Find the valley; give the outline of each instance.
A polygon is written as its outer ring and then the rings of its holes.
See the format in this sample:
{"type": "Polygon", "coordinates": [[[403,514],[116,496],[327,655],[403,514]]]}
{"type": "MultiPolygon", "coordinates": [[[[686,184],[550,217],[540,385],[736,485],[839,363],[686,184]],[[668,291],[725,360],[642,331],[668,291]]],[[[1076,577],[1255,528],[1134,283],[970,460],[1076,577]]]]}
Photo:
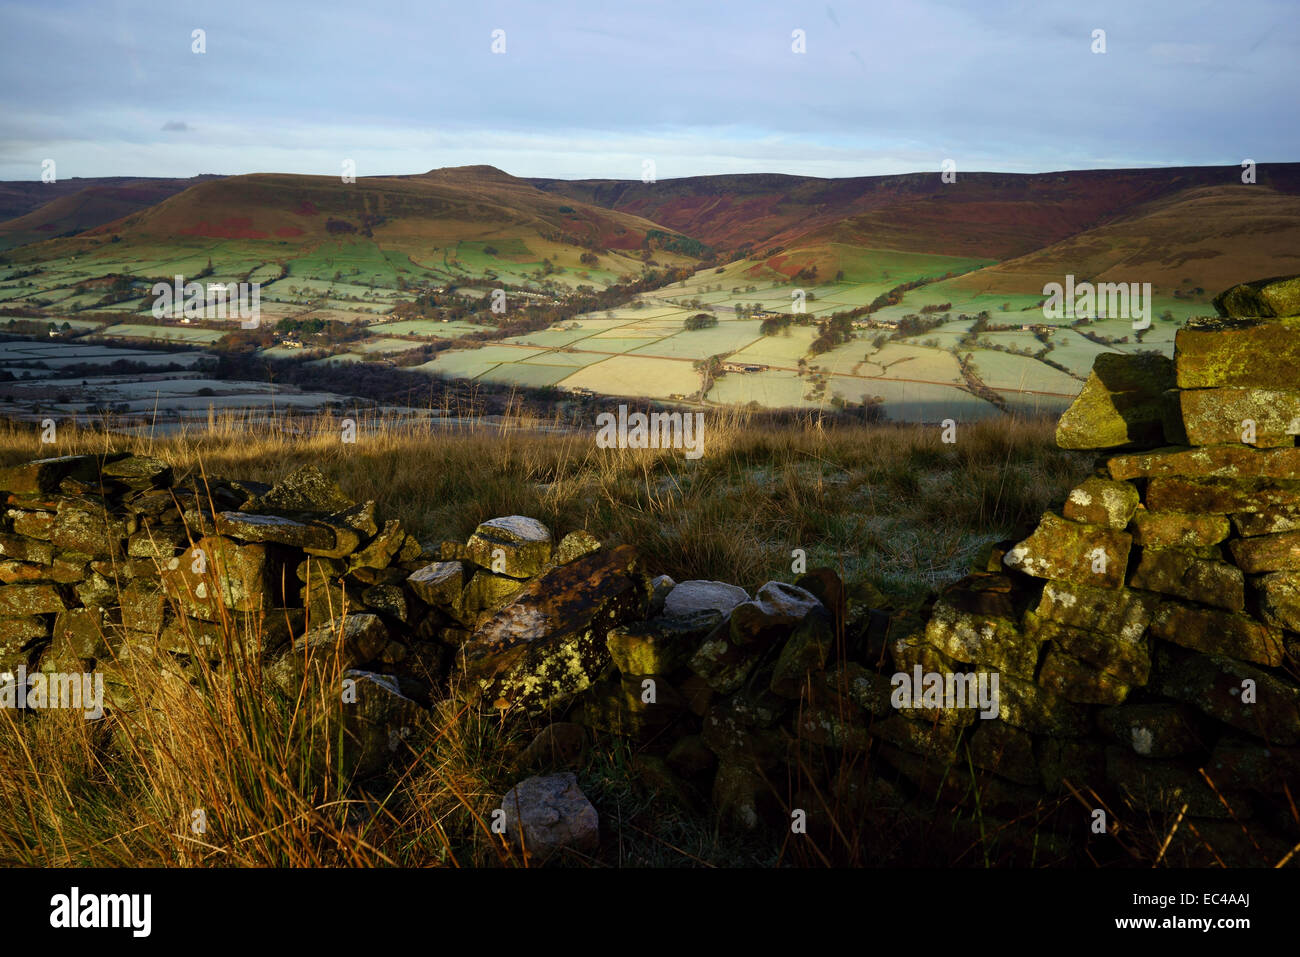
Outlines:
{"type": "MultiPolygon", "coordinates": [[[[0,263],[0,333],[7,337],[0,411],[12,416],[115,414],[170,420],[245,408],[345,409],[366,398],[391,413],[430,402],[392,403],[382,388],[356,388],[359,380],[427,381],[428,396],[449,382],[518,391],[547,403],[606,396],[697,408],[722,406],[857,413],[885,421],[971,421],[1004,414],[1059,414],[1079,391],[1097,353],[1154,350],[1170,355],[1174,332],[1187,318],[1212,312],[1210,293],[1263,271],[1294,272],[1300,240],[1300,174],[1295,163],[1262,170],[1258,186],[1230,185],[1235,173],[1216,169],[1096,171],[1028,176],[971,173],[952,185],[917,175],[836,180],[761,175],[705,177],[651,184],[519,179],[489,166],[342,182],[325,177],[270,174],[203,179],[112,221],[8,249],[0,263]],[[1066,277],[1152,284],[1151,325],[1139,330],[1128,317],[1047,318],[1043,288],[1066,277]],[[255,323],[154,314],[155,283],[258,284],[260,313],[255,323]],[[329,371],[330,388],[294,386],[314,369],[329,371]],[[149,374],[163,358],[183,371],[149,374]]],[[[12,222],[49,219],[53,211],[37,206],[12,222]]],[[[161,195],[181,185],[164,180],[152,188],[161,195]]]]}

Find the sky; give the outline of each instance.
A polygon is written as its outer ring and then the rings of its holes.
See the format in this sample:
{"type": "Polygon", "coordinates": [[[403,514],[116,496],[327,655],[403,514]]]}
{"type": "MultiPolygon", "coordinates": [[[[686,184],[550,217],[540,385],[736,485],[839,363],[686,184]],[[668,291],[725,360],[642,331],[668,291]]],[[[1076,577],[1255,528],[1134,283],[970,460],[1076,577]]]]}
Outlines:
{"type": "Polygon", "coordinates": [[[340,175],[351,160],[357,176],[417,173],[444,166],[491,164],[520,177],[641,179],[650,160],[656,178],[740,172],[774,172],[831,177],[941,170],[1015,172],[1300,161],[1300,5],[1295,0],[1056,2],[1038,0],[773,2],[769,0],[454,2],[349,2],[61,0],[0,2],[0,179],[35,180],[50,159],[59,178],[287,172],[340,175]]]}

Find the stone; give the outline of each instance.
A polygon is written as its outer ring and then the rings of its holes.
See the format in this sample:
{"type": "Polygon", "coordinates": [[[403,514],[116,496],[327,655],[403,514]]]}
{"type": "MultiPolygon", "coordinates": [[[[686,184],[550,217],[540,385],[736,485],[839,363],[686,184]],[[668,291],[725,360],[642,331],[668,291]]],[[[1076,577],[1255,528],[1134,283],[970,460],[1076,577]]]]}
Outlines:
{"type": "Polygon", "coordinates": [[[1037,639],[1023,632],[1015,620],[1009,617],[985,614],[967,610],[959,604],[966,596],[955,590],[949,590],[935,605],[925,632],[925,643],[957,662],[986,665],[1011,674],[1032,678],[1037,664],[1039,648],[1037,639]]]}
{"type": "Polygon", "coordinates": [[[712,805],[718,817],[719,825],[723,830],[737,832],[753,832],[780,813],[772,787],[758,773],[748,766],[723,762],[718,767],[712,791],[712,805]]]}
{"type": "Polygon", "coordinates": [[[1235,540],[1229,546],[1234,563],[1248,574],[1276,571],[1300,570],[1300,530],[1235,540]]]}
{"type": "Polygon", "coordinates": [[[1256,317],[1300,317],[1300,276],[1263,279],[1236,285],[1214,297],[1213,303],[1219,315],[1225,317],[1244,317],[1254,319],[1249,323],[1232,323],[1208,319],[1194,319],[1189,322],[1191,329],[1217,334],[1256,330],[1260,327],[1273,330],[1273,335],[1268,337],[1256,336],[1240,342],[1232,335],[1222,350],[1230,355],[1239,354],[1248,360],[1255,349],[1263,349],[1274,354],[1289,348],[1283,355],[1292,357],[1292,366],[1278,365],[1277,369],[1294,371],[1295,357],[1300,357],[1295,341],[1300,322],[1260,322],[1256,317]]]}
{"type": "Polygon", "coordinates": [[[1130,748],[1135,754],[1149,758],[1173,758],[1198,752],[1204,745],[1193,712],[1185,706],[1166,702],[1127,704],[1104,709],[1097,714],[1098,726],[1121,745],[1130,748]]]}
{"type": "Polygon", "coordinates": [[[838,626],[846,622],[848,599],[852,596],[855,604],[879,607],[884,607],[888,600],[870,582],[858,581],[854,583],[851,596],[842,581],[833,569],[821,566],[806,571],[795,580],[795,586],[813,594],[832,615],[838,626]]]}
{"type": "Polygon", "coordinates": [[[410,623],[410,610],[404,590],[396,585],[378,584],[364,589],[361,594],[361,600],[366,608],[381,612],[402,623],[410,623]]]}
{"type": "Polygon", "coordinates": [[[1281,508],[1275,508],[1255,513],[1237,513],[1230,516],[1232,524],[1239,536],[1246,537],[1275,534],[1300,530],[1300,510],[1281,508]]]}
{"type": "Polygon", "coordinates": [[[363,585],[376,586],[385,586],[402,585],[413,572],[409,572],[399,567],[390,567],[381,569],[363,568],[355,569],[347,575],[349,580],[363,585]]]}
{"type": "Polygon", "coordinates": [[[598,551],[549,570],[525,585],[515,597],[476,630],[464,648],[467,675],[477,683],[487,700],[499,707],[517,706],[534,714],[570,699],[592,685],[612,664],[606,642],[609,630],[625,622],[638,620],[644,613],[649,597],[649,583],[631,546],[619,546],[613,549],[598,551]]]}
{"type": "Polygon", "coordinates": [[[385,568],[393,561],[405,542],[406,534],[398,520],[390,520],[364,548],[350,555],[347,560],[349,569],[368,568],[380,569],[385,568]]]}
{"type": "Polygon", "coordinates": [[[33,563],[43,565],[51,565],[54,557],[54,547],[47,542],[34,540],[18,535],[13,535],[0,533],[0,557],[27,563],[33,563]]]}
{"type": "Polygon", "coordinates": [[[1222,787],[1285,795],[1288,788],[1294,794],[1295,782],[1300,780],[1300,748],[1288,748],[1263,744],[1255,740],[1232,734],[1224,734],[1218,739],[1205,766],[1210,778],[1222,787]]]}
{"type": "Polygon", "coordinates": [[[735,606],[750,599],[748,593],[740,587],[716,581],[691,580],[682,582],[673,587],[666,597],[663,614],[668,617],[681,617],[705,610],[715,610],[728,616],[735,606]]]}
{"type": "Polygon", "coordinates": [[[298,591],[298,603],[305,607],[312,621],[317,622],[336,622],[344,616],[355,612],[365,605],[361,597],[362,589],[349,579],[338,581],[330,581],[314,579],[298,591]]]}
{"type": "Polygon", "coordinates": [[[345,495],[339,486],[328,478],[315,465],[306,465],[296,470],[275,484],[269,491],[252,497],[239,506],[239,510],[245,512],[298,514],[296,513],[333,513],[342,512],[354,507],[355,503],[345,495]]]}
{"type": "Polygon", "coordinates": [[[1088,738],[1037,737],[1035,743],[1035,756],[1040,771],[1042,786],[1051,793],[1069,792],[1068,782],[1076,791],[1081,784],[1102,779],[1105,772],[1105,746],[1101,743],[1088,738]]]}
{"type": "Polygon", "coordinates": [[[1056,432],[1057,445],[1066,449],[1095,449],[1157,443],[1164,440],[1163,424],[1167,403],[1166,392],[1174,387],[1173,362],[1164,356],[1114,353],[1100,353],[1078,397],[1060,418],[1056,432]]]}
{"type": "Polygon", "coordinates": [[[756,714],[733,697],[711,707],[704,717],[701,732],[703,742],[722,762],[770,771],[779,764],[786,753],[786,743],[781,732],[756,719],[756,714]]]}
{"type": "Polygon", "coordinates": [[[48,541],[56,515],[50,511],[19,509],[8,509],[6,514],[11,523],[12,531],[17,535],[27,538],[48,541]]]}
{"type": "Polygon", "coordinates": [[[436,548],[440,561],[459,561],[472,564],[472,560],[468,548],[464,543],[452,541],[444,541],[436,548]]]}
{"type": "Polygon", "coordinates": [[[83,580],[75,585],[73,590],[79,603],[84,607],[89,608],[101,607],[106,608],[114,606],[118,603],[118,590],[115,584],[100,573],[92,570],[83,580]]]}
{"type": "Polygon", "coordinates": [[[591,552],[598,550],[601,546],[601,542],[594,536],[585,530],[575,530],[564,536],[556,547],[551,560],[556,564],[564,564],[591,552]]]}
{"type": "Polygon", "coordinates": [[[65,603],[55,586],[48,584],[14,584],[0,586],[0,618],[21,618],[27,616],[61,612],[65,610],[65,603]]]}
{"type": "Polygon", "coordinates": [[[651,580],[652,594],[648,614],[650,618],[662,617],[667,595],[676,585],[675,581],[668,575],[658,575],[651,580]]]}
{"type": "Polygon", "coordinates": [[[232,611],[249,612],[272,608],[272,573],[265,546],[260,544],[241,545],[228,538],[206,536],[198,541],[192,551],[163,563],[161,582],[165,593],[181,607],[185,614],[211,621],[219,617],[219,604],[232,611]]]}
{"type": "Polygon", "coordinates": [[[100,609],[72,609],[58,614],[54,623],[53,642],[57,653],[80,659],[95,659],[107,657],[109,650],[106,632],[111,624],[100,609]]]}
{"type": "Polygon", "coordinates": [[[376,501],[368,500],[363,503],[351,506],[343,510],[330,515],[324,520],[335,526],[341,525],[354,531],[360,536],[367,539],[377,534],[379,530],[379,526],[376,520],[376,501]]]}
{"type": "Polygon", "coordinates": [[[1072,627],[1089,629],[1131,643],[1137,643],[1147,628],[1159,602],[1158,598],[1124,589],[1109,589],[1049,580],[1045,585],[1036,613],[1041,618],[1046,618],[1072,627]]]}
{"type": "MultiPolygon", "coordinates": [[[[211,660],[220,660],[229,649],[239,655],[253,655],[275,650],[288,643],[292,635],[302,635],[304,618],[302,609],[273,609],[265,614],[254,616],[236,615],[230,625],[183,616],[168,620],[156,638],[156,649],[176,654],[205,657],[211,660]]],[[[277,682],[281,673],[279,660],[267,665],[268,678],[277,682]]],[[[295,684],[291,693],[296,696],[298,689],[295,684]]]]}
{"type": "Polygon", "coordinates": [[[468,554],[476,564],[497,573],[520,579],[529,578],[542,572],[551,559],[552,545],[552,532],[541,521],[523,516],[513,515],[489,520],[479,525],[467,542],[468,554]]]}
{"type": "Polygon", "coordinates": [[[1109,747],[1106,751],[1106,776],[1139,811],[1174,816],[1184,811],[1193,817],[1245,819],[1251,817],[1249,803],[1238,795],[1218,793],[1195,771],[1175,763],[1142,758],[1135,755],[1131,749],[1109,747]]]}
{"type": "Polygon", "coordinates": [[[599,819],[596,810],[578,786],[576,775],[570,771],[557,774],[531,777],[519,782],[502,799],[500,807],[504,814],[506,833],[521,849],[528,859],[542,863],[566,851],[593,854],[599,847],[599,819]]]}
{"type": "Polygon", "coordinates": [[[1070,521],[1122,530],[1127,526],[1138,506],[1139,494],[1134,486],[1126,482],[1109,480],[1093,476],[1087,479],[1069,493],[1063,508],[1063,517],[1070,521]]]}
{"type": "Polygon", "coordinates": [[[5,584],[28,583],[49,580],[55,580],[52,567],[15,561],[0,561],[0,583],[5,584]]]}
{"type": "Polygon", "coordinates": [[[310,525],[279,516],[227,511],[218,513],[215,517],[215,526],[218,534],[243,541],[281,544],[297,548],[332,549],[335,543],[334,534],[328,529],[319,525],[310,525]]]}
{"type": "Polygon", "coordinates": [[[168,612],[165,596],[157,582],[151,579],[134,579],[123,588],[120,595],[122,624],[126,628],[155,635],[162,631],[168,612]]]}
{"type": "Polygon", "coordinates": [[[1033,747],[1033,736],[1024,730],[997,720],[978,721],[970,738],[971,761],[974,766],[988,770],[1017,783],[1032,786],[1039,784],[1040,773],[1033,747]]]}
{"type": "Polygon", "coordinates": [[[1242,611],[1245,606],[1245,581],[1241,570],[1227,563],[1200,558],[1185,549],[1150,549],[1144,549],[1130,581],[1132,587],[1177,597],[1231,611],[1242,611]]]}
{"type": "Polygon", "coordinates": [[[337,521],[332,517],[312,519],[307,523],[309,527],[320,530],[310,534],[319,545],[310,544],[302,546],[302,551],[309,556],[338,560],[349,558],[360,547],[362,542],[367,536],[363,532],[337,521]]]}
{"type": "Polygon", "coordinates": [[[415,702],[403,695],[396,677],[358,670],[344,671],[343,715],[344,741],[340,762],[345,777],[365,778],[380,772],[391,763],[404,743],[423,722],[427,713],[415,702]]]}
{"type": "Polygon", "coordinates": [[[1069,701],[1085,704],[1118,704],[1124,702],[1134,684],[1107,671],[1101,670],[1053,645],[1048,649],[1038,679],[1043,688],[1069,701]]]}
{"type": "Polygon", "coordinates": [[[87,575],[89,556],[79,555],[75,553],[55,554],[51,568],[50,579],[63,584],[74,584],[83,580],[87,575]]]}
{"type": "Polygon", "coordinates": [[[48,640],[50,636],[50,626],[47,620],[33,616],[21,617],[0,618],[0,671],[10,670],[27,662],[29,648],[38,643],[48,640]]]}
{"type": "Polygon", "coordinates": [[[666,759],[673,771],[684,778],[693,778],[712,771],[717,763],[716,755],[705,744],[701,735],[694,734],[681,737],[670,749],[666,759]]]}
{"type": "Polygon", "coordinates": [[[911,673],[918,664],[924,672],[937,672],[946,673],[962,670],[959,664],[924,640],[927,622],[916,623],[909,614],[891,619],[889,632],[886,639],[889,656],[896,671],[911,673]]]}
{"type": "Polygon", "coordinates": [[[812,674],[823,669],[835,642],[834,622],[830,613],[818,601],[797,625],[778,656],[769,686],[773,693],[797,700],[812,674]]]}
{"type": "Polygon", "coordinates": [[[50,529],[50,540],[55,546],[94,556],[120,554],[122,541],[135,531],[136,519],[135,515],[115,516],[73,508],[61,508],[50,529]]]}
{"type": "Polygon", "coordinates": [[[790,634],[793,628],[812,611],[823,607],[815,596],[803,589],[778,581],[770,581],[760,588],[754,600],[740,603],[731,608],[730,622],[731,642],[737,646],[758,645],[765,646],[790,634]]]}
{"type": "Polygon", "coordinates": [[[904,751],[934,758],[947,759],[954,755],[963,731],[974,720],[974,711],[964,711],[964,716],[956,709],[946,712],[932,711],[919,721],[920,715],[913,717],[898,713],[881,720],[874,721],[867,730],[870,735],[881,739],[904,751]]]}
{"type": "Polygon", "coordinates": [[[153,489],[130,493],[122,499],[122,505],[126,510],[136,514],[148,516],[159,522],[171,522],[179,520],[180,515],[172,492],[167,489],[153,489]]]}
{"type": "Polygon", "coordinates": [[[1135,638],[1114,632],[1081,628],[1040,617],[1030,611],[1026,615],[1026,629],[1037,642],[1050,642],[1057,648],[1126,684],[1140,686],[1146,684],[1150,671],[1150,653],[1140,630],[1135,638]]]}
{"type": "Polygon", "coordinates": [[[525,581],[479,569],[473,574],[456,603],[448,610],[454,618],[471,628],[482,615],[501,608],[524,589],[525,581]]]}
{"type": "Polygon", "coordinates": [[[719,625],[707,636],[687,662],[688,668],[718,694],[731,694],[740,688],[767,647],[758,644],[738,645],[732,640],[729,620],[719,625]]]}
{"type": "Polygon", "coordinates": [[[1195,654],[1174,663],[1153,681],[1154,689],[1163,696],[1195,706],[1214,719],[1275,744],[1290,745],[1300,743],[1300,689],[1252,665],[1224,656],[1195,654]]]}
{"type": "Polygon", "coordinates": [[[134,490],[143,490],[169,487],[173,480],[173,469],[163,460],[149,456],[132,455],[105,464],[102,469],[102,475],[134,490]]]}
{"type": "Polygon", "coordinates": [[[1189,445],[1202,446],[1240,442],[1262,448],[1295,445],[1295,436],[1300,433],[1300,391],[1253,388],[1224,388],[1182,391],[1178,393],[1182,419],[1189,445]],[[1247,433],[1247,422],[1253,423],[1253,437],[1247,433]]]}
{"type": "Polygon", "coordinates": [[[100,458],[94,455],[71,455],[37,460],[0,469],[0,490],[22,495],[51,494],[57,492],[63,479],[70,477],[87,482],[92,482],[98,477],[100,458]]]}
{"type": "Polygon", "coordinates": [[[959,764],[950,758],[917,755],[886,743],[880,748],[880,756],[910,781],[915,788],[935,802],[941,802],[946,806],[972,805],[978,795],[979,812],[987,821],[992,814],[1022,815],[1041,803],[1043,797],[1038,789],[1017,784],[987,771],[977,771],[974,775],[964,761],[959,764]]]}
{"type": "Polygon", "coordinates": [[[1089,713],[1087,709],[1034,682],[1005,675],[999,680],[999,719],[1034,734],[1065,737],[1085,736],[1090,729],[1089,713]]]}
{"type": "Polygon", "coordinates": [[[1281,632],[1247,616],[1168,601],[1161,605],[1151,625],[1151,633],[1159,638],[1197,651],[1236,658],[1272,667],[1278,667],[1283,662],[1284,650],[1281,632]]]}
{"type": "Polygon", "coordinates": [[[1070,522],[1051,512],[1046,512],[1034,533],[1016,545],[1003,559],[1006,566],[1033,576],[1081,584],[1112,588],[1120,588],[1124,583],[1132,541],[1128,533],[1100,526],[1070,522]]]}
{"type": "Polygon", "coordinates": [[[1288,571],[1266,574],[1252,581],[1252,589],[1258,600],[1261,619],[1270,626],[1300,632],[1300,572],[1288,571]]]}
{"type": "Polygon", "coordinates": [[[456,607],[460,601],[466,580],[466,572],[463,563],[456,561],[432,563],[408,576],[406,580],[409,587],[420,599],[431,606],[448,609],[456,607]]]}
{"type": "Polygon", "coordinates": [[[1156,512],[1140,509],[1133,517],[1131,526],[1134,544],[1151,548],[1201,548],[1217,544],[1225,540],[1231,532],[1230,523],[1225,515],[1176,512],[1156,512]]]}
{"type": "Polygon", "coordinates": [[[345,575],[347,570],[345,563],[337,559],[313,556],[303,560],[295,567],[295,576],[297,580],[303,583],[337,580],[345,575]]]}
{"type": "Polygon", "coordinates": [[[515,766],[518,770],[537,768],[548,770],[579,768],[585,760],[589,747],[589,737],[585,728],[578,724],[570,722],[553,722],[542,729],[516,759],[515,766]]]}
{"type": "Polygon", "coordinates": [[[668,675],[684,664],[696,650],[701,642],[724,621],[722,613],[715,610],[706,610],[678,618],[663,617],[642,622],[626,624],[610,630],[605,641],[615,666],[625,675],[668,675]]]}
{"type": "Polygon", "coordinates": [[[1108,459],[1107,466],[1110,476],[1118,480],[1163,477],[1238,479],[1272,478],[1283,479],[1300,476],[1300,447],[1286,447],[1259,449],[1242,444],[1225,444],[1195,448],[1169,447],[1143,452],[1120,455],[1108,459]]]}
{"type": "Polygon", "coordinates": [[[293,642],[293,653],[295,657],[326,655],[339,657],[345,669],[355,667],[377,658],[389,640],[388,629],[377,615],[364,613],[348,615],[336,624],[317,626],[293,642]]]}
{"type": "Polygon", "coordinates": [[[854,662],[847,662],[825,675],[826,684],[869,714],[875,717],[884,717],[892,712],[893,683],[889,677],[869,670],[854,662]]]}
{"type": "Polygon", "coordinates": [[[648,677],[615,675],[594,685],[583,693],[580,706],[571,713],[571,719],[593,729],[638,742],[659,735],[686,710],[686,701],[663,676],[648,677]]]}
{"type": "Polygon", "coordinates": [[[871,746],[872,734],[886,735],[889,729],[881,730],[889,722],[901,720],[897,715],[875,722],[869,728],[865,717],[857,706],[846,700],[834,700],[801,708],[797,713],[794,724],[795,732],[800,742],[839,751],[866,752],[871,746]]]}
{"type": "Polygon", "coordinates": [[[189,536],[184,526],[150,524],[128,537],[127,555],[136,558],[163,560],[172,558],[189,545],[189,536]]]}
{"type": "Polygon", "coordinates": [[[1237,481],[1184,479],[1176,477],[1150,479],[1146,494],[1146,506],[1153,511],[1181,511],[1219,514],[1242,513],[1265,513],[1280,509],[1293,510],[1300,509],[1300,482],[1281,480],[1262,479],[1237,481]]]}

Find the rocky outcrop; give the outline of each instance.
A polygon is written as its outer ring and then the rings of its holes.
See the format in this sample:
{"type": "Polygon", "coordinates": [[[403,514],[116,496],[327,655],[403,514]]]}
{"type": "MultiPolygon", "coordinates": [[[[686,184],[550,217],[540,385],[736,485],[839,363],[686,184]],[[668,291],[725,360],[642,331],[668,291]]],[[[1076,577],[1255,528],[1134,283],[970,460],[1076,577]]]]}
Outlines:
{"type": "MultiPolygon", "coordinates": [[[[1018,803],[1069,792],[1097,794],[1119,816],[1168,828],[1177,816],[1209,833],[1217,819],[1249,820],[1259,851],[1228,863],[1270,864],[1271,849],[1294,845],[1296,825],[1278,794],[1279,777],[1299,787],[1292,755],[1300,728],[1300,603],[1300,448],[1300,335],[1300,319],[1218,318],[1192,321],[1177,334],[1174,362],[1153,357],[1101,356],[1089,386],[1061,420],[1057,442],[1070,449],[1118,449],[1097,460],[1096,470],[1026,537],[992,546],[971,576],[945,589],[925,627],[892,637],[895,667],[921,660],[929,670],[998,674],[1002,696],[996,721],[975,721],[935,752],[933,739],[890,742],[913,756],[897,764],[904,773],[920,758],[959,759],[964,746],[1001,795],[1012,785],[1029,788],[1018,803]],[[1243,748],[1257,755],[1258,779],[1217,754],[1243,748]]],[[[1240,289],[1221,298],[1228,306],[1258,300],[1259,290],[1240,289]]],[[[930,710],[933,722],[958,722],[956,708],[930,710]]]]}

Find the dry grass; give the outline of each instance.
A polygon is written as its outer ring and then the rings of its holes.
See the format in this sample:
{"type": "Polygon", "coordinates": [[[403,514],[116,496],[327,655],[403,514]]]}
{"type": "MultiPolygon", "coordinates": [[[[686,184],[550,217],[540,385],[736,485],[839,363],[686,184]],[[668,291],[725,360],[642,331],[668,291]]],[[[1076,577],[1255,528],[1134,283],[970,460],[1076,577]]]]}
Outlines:
{"type": "MultiPolygon", "coordinates": [[[[960,428],[956,445],[942,444],[938,428],[754,424],[741,412],[708,414],[704,458],[690,462],[678,450],[600,450],[591,431],[548,431],[549,424],[510,416],[498,424],[439,431],[392,419],[359,420],[356,443],[342,443],[340,420],[312,419],[303,432],[229,416],[165,437],[63,427],[52,445],[27,429],[0,425],[0,464],[88,451],[129,450],[161,457],[183,472],[272,482],[302,464],[315,463],[356,499],[370,499],[425,540],[464,539],[482,519],[514,513],[536,516],[560,534],[583,527],[605,541],[636,543],[655,572],[732,581],[753,589],[772,578],[791,579],[791,550],[805,548],[809,567],[830,564],[854,584],[875,586],[899,606],[960,575],[979,545],[1034,519],[1089,471],[1088,459],[1054,449],[1051,422],[1008,419],[960,428]]],[[[316,675],[293,700],[269,688],[259,660],[239,655],[240,637],[258,624],[232,619],[219,664],[204,656],[136,655],[128,661],[126,691],[148,706],[91,723],[65,711],[19,715],[0,709],[0,863],[41,865],[387,866],[400,865],[498,866],[522,863],[490,828],[491,811],[519,776],[511,761],[536,728],[489,718],[445,700],[410,740],[394,773],[359,787],[347,781],[341,754],[337,674],[316,675]]],[[[635,750],[619,740],[601,740],[578,775],[615,837],[590,864],[900,863],[956,820],[946,808],[929,821],[905,824],[821,790],[829,827],[817,852],[783,849],[784,833],[743,840],[718,833],[699,794],[667,802],[635,750]]],[[[993,863],[981,826],[974,831],[979,848],[948,855],[962,864],[993,863]]],[[[942,847],[968,840],[969,827],[942,847]]]]}

